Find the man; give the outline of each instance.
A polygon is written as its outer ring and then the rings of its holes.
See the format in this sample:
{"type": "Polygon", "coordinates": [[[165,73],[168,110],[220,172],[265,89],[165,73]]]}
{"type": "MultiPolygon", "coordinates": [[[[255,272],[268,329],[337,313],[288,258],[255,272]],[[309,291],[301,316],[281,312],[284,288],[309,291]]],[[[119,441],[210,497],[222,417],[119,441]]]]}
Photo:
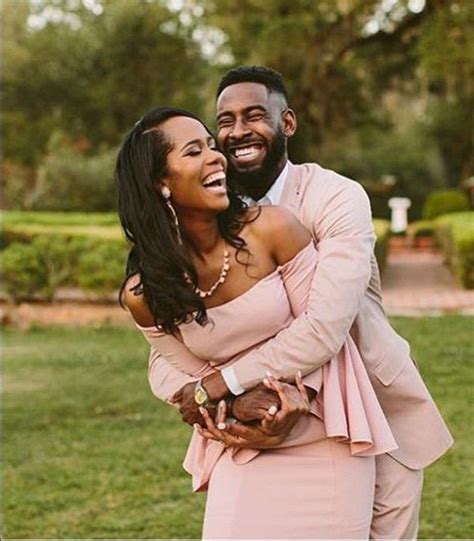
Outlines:
{"type": "Polygon", "coordinates": [[[313,371],[338,353],[348,333],[356,342],[380,403],[399,446],[398,450],[376,458],[377,475],[371,539],[416,539],[424,468],[444,453],[452,443],[452,439],[417,370],[406,341],[395,333],[388,322],[382,307],[379,273],[373,251],[374,237],[368,200],[360,185],[315,164],[292,165],[287,158],[287,139],[296,132],[296,116],[288,106],[288,98],[281,75],[265,67],[241,67],[228,72],[219,84],[217,95],[218,141],[229,161],[228,178],[233,180],[246,196],[261,204],[280,204],[290,209],[310,231],[317,242],[319,259],[312,286],[307,310],[274,338],[240,358],[234,364],[199,381],[176,370],[162,357],[152,350],[149,367],[149,380],[155,394],[170,402],[178,402],[183,418],[190,422],[196,419],[199,405],[233,396],[232,414],[240,420],[262,418],[265,411],[276,399],[258,385],[269,371],[288,380],[300,369],[305,376],[305,384],[313,371]]]}

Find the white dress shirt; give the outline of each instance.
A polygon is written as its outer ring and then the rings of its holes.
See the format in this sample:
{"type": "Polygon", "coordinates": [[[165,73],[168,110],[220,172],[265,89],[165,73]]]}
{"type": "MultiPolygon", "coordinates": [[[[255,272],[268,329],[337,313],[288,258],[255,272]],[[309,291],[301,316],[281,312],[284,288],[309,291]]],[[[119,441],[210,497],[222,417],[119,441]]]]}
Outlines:
{"type": "MultiPolygon", "coordinates": [[[[243,196],[243,199],[249,206],[278,205],[280,201],[287,178],[289,166],[287,161],[283,169],[266,194],[260,199],[256,201],[247,196],[243,196]]],[[[232,366],[229,366],[221,370],[221,374],[228,388],[232,393],[234,395],[239,395],[245,392],[245,390],[240,384],[232,366]]]]}
{"type": "Polygon", "coordinates": [[[257,201],[248,196],[243,196],[242,198],[249,206],[278,205],[280,202],[283,191],[286,181],[288,173],[289,166],[289,162],[287,161],[283,169],[279,175],[266,194],[262,198],[257,201]]]}

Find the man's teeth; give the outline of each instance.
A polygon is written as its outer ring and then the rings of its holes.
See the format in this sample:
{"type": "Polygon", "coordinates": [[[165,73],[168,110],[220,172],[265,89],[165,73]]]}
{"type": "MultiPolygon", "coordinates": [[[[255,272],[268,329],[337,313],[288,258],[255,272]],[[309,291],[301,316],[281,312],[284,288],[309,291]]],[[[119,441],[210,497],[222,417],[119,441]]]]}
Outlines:
{"type": "Polygon", "coordinates": [[[255,155],[258,153],[259,149],[258,147],[249,147],[245,148],[237,149],[235,151],[235,155],[236,157],[249,156],[255,155]]]}
{"type": "Polygon", "coordinates": [[[206,187],[213,185],[222,185],[225,180],[225,175],[222,173],[216,173],[207,177],[203,183],[203,186],[206,187]]]}

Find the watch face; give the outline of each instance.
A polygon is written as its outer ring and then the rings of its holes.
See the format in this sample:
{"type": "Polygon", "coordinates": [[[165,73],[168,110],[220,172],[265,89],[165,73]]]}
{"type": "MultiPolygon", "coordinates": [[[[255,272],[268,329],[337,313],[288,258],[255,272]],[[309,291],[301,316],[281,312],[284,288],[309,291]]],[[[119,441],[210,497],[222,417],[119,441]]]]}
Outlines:
{"type": "Polygon", "coordinates": [[[196,403],[200,405],[204,404],[207,400],[207,396],[205,392],[204,391],[200,389],[196,389],[195,394],[195,399],[196,403]]]}

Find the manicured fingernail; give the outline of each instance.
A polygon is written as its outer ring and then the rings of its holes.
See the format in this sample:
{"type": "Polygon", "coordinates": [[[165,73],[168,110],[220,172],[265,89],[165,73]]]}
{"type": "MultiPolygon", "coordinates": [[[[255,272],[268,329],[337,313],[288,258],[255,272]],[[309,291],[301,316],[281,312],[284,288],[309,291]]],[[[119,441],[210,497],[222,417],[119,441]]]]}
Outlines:
{"type": "Polygon", "coordinates": [[[270,386],[270,383],[268,379],[266,378],[264,378],[263,381],[264,384],[268,386],[269,384],[270,386]]]}
{"type": "Polygon", "coordinates": [[[268,409],[268,413],[271,415],[275,415],[278,410],[278,408],[274,405],[273,405],[268,409]]]}
{"type": "Polygon", "coordinates": [[[267,377],[272,378],[273,376],[273,374],[271,372],[267,371],[266,372],[267,377]]]}
{"type": "Polygon", "coordinates": [[[226,423],[222,422],[221,422],[217,424],[217,428],[220,430],[225,430],[226,428],[226,423]]]}
{"type": "Polygon", "coordinates": [[[194,429],[198,430],[200,427],[201,426],[197,423],[194,423],[193,425],[194,429]]]}
{"type": "Polygon", "coordinates": [[[302,374],[301,369],[300,371],[299,369],[297,373],[299,378],[302,378],[302,374]]]}
{"type": "Polygon", "coordinates": [[[199,410],[201,414],[204,414],[206,410],[205,409],[204,407],[199,407],[199,410]]]}
{"type": "Polygon", "coordinates": [[[225,400],[221,400],[218,405],[219,405],[220,408],[223,408],[225,405],[226,404],[225,400]]]}

